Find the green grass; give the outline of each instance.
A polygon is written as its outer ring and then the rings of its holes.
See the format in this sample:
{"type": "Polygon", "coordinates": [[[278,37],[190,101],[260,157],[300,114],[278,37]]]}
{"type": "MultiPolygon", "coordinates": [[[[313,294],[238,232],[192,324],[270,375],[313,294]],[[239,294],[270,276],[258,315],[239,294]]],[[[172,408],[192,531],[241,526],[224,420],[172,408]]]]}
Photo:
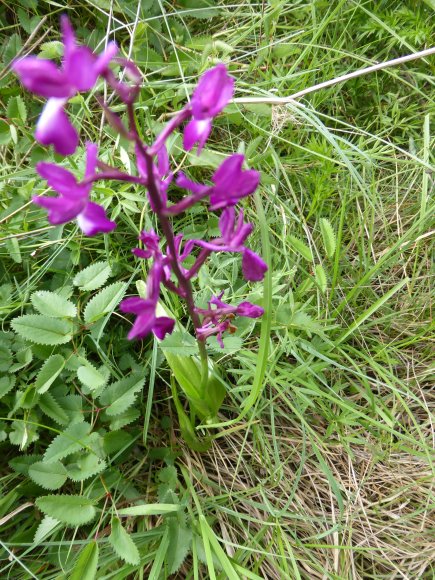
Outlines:
{"type": "MultiPolygon", "coordinates": [[[[28,345],[10,335],[10,320],[31,310],[30,296],[34,291],[69,287],[73,276],[86,265],[107,259],[113,269],[109,283],[127,282],[130,294],[143,273],[129,255],[139,229],[154,224],[140,190],[124,184],[97,185],[94,194],[109,205],[119,227],[111,237],[83,238],[74,227],[48,228],[44,213],[29,203],[31,195],[45,190],[34,169],[35,160],[52,158],[52,154],[35,144],[32,133],[41,104],[21,89],[6,67],[18,50],[56,54],[57,45],[40,46],[58,39],[58,4],[26,1],[0,6],[3,40],[0,103],[2,120],[9,116],[17,135],[0,121],[1,157],[0,228],[0,277],[2,340],[11,341],[17,383],[0,401],[1,476],[0,519],[0,577],[50,579],[71,577],[83,547],[96,537],[99,554],[97,578],[166,578],[174,566],[178,578],[302,578],[355,579],[432,578],[434,573],[434,432],[433,301],[434,160],[433,156],[434,56],[418,60],[312,93],[297,103],[272,107],[266,99],[290,94],[353,70],[428,48],[435,40],[434,8],[429,1],[239,1],[201,2],[145,2],[139,11],[135,2],[80,1],[68,6],[79,36],[95,48],[104,44],[108,30],[113,32],[125,55],[133,55],[147,77],[136,109],[143,134],[150,137],[184,101],[202,70],[223,59],[236,79],[237,97],[263,97],[263,105],[232,104],[217,121],[204,156],[206,171],[232,151],[245,151],[249,165],[263,173],[258,195],[245,208],[256,226],[252,246],[270,259],[270,274],[263,284],[248,286],[241,280],[236,257],[211,259],[195,290],[203,301],[218,287],[234,300],[263,300],[268,314],[260,324],[239,326],[244,348],[212,349],[212,357],[224,369],[229,390],[216,425],[198,431],[213,436],[212,448],[200,454],[189,449],[180,434],[166,361],[152,339],[130,345],[125,338],[130,323],[114,310],[102,330],[81,335],[67,356],[85,355],[94,366],[104,365],[116,381],[127,369],[141,367],[147,379],[136,405],[141,414],[121,429],[129,436],[111,453],[107,470],[78,484],[67,482],[59,492],[45,491],[11,461],[25,455],[43,454],[61,427],[24,397],[47,354],[47,349],[32,346],[33,359],[25,358],[28,345]],[[97,500],[98,517],[78,529],[51,524],[34,504],[37,497],[53,493],[80,494],[97,500]],[[109,543],[111,517],[134,503],[182,505],[178,514],[129,517],[121,520],[140,552],[140,565],[125,564],[109,543]],[[14,110],[16,96],[26,105],[27,117],[14,110]],[[28,45],[24,44],[40,18],[47,17],[28,45]]],[[[83,139],[99,141],[101,157],[122,166],[129,163],[128,145],[103,126],[93,95],[86,95],[70,108],[83,139]]],[[[204,210],[179,217],[174,228],[192,234],[217,229],[216,217],[204,210]]],[[[65,389],[81,397],[92,421],[99,421],[99,412],[78,380],[69,378],[65,389]]],[[[184,155],[177,137],[170,154],[196,178],[201,172],[194,155],[184,155]]],[[[166,296],[165,305],[185,323],[182,307],[174,297],[166,296]]],[[[74,288],[73,297],[82,312],[88,295],[74,288]]],[[[65,163],[82,170],[82,153],[65,163]]]]}

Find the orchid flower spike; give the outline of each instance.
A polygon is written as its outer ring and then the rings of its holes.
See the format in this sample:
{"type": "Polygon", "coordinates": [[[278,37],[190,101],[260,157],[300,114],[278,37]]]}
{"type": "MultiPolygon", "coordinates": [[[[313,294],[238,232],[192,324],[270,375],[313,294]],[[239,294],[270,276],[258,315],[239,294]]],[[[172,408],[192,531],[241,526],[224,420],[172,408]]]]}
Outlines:
{"type": "Polygon", "coordinates": [[[90,90],[95,84],[99,75],[106,71],[111,60],[116,54],[118,50],[115,43],[109,43],[106,49],[100,56],[96,56],[87,46],[77,46],[74,32],[68,18],[64,14],[61,18],[61,23],[64,52],[61,67],[57,67],[52,61],[31,56],[17,60],[12,66],[24,86],[30,91],[40,96],[48,99],[37,124],[35,135],[36,139],[43,145],[53,145],[56,152],[63,155],[73,154],[78,144],[78,134],[65,112],[65,107],[68,100],[79,92],[90,90]]]}
{"type": "Polygon", "coordinates": [[[234,79],[228,75],[227,67],[221,63],[204,73],[199,82],[197,87],[193,93],[190,105],[192,113],[192,118],[186,126],[184,130],[184,149],[191,150],[195,144],[198,144],[197,152],[200,153],[211,131],[212,125],[212,119],[220,113],[232,98],[234,93],[234,79]]]}
{"type": "Polygon", "coordinates": [[[116,224],[107,218],[104,208],[97,204],[90,201],[89,196],[92,186],[91,178],[94,176],[97,163],[97,145],[87,142],[86,147],[86,160],[85,183],[78,182],[75,176],[69,171],[55,164],[44,162],[37,163],[36,168],[40,176],[47,181],[48,185],[58,193],[58,197],[33,196],[33,202],[48,210],[48,219],[51,224],[58,225],[76,219],[81,230],[88,236],[92,236],[98,233],[108,233],[116,228],[116,224]]]}

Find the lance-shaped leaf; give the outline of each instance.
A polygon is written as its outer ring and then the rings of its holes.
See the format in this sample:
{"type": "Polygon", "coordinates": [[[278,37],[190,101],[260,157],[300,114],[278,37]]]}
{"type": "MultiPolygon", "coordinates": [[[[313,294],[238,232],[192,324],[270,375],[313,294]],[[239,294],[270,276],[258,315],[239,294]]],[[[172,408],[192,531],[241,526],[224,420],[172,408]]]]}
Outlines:
{"type": "Polygon", "coordinates": [[[142,373],[133,373],[129,376],[109,385],[99,398],[101,404],[106,407],[105,411],[107,415],[112,416],[122,413],[135,403],[136,395],[143,387],[145,379],[144,372],[142,373]]]}
{"type": "Polygon", "coordinates": [[[129,564],[136,565],[140,564],[140,557],[138,549],[129,535],[122,526],[118,518],[114,517],[111,523],[111,533],[109,537],[109,541],[117,555],[129,564]]]}
{"type": "Polygon", "coordinates": [[[67,343],[72,339],[73,329],[73,325],[70,321],[51,318],[41,315],[23,315],[12,320],[11,326],[19,335],[25,339],[38,344],[47,345],[57,345],[67,343]]]}
{"type": "Polygon", "coordinates": [[[77,312],[76,306],[69,300],[54,292],[44,291],[33,292],[31,297],[31,301],[36,310],[43,315],[56,318],[72,318],[76,316],[77,312]]]}
{"type": "Polygon", "coordinates": [[[86,524],[94,518],[96,513],[93,500],[81,496],[73,495],[50,495],[38,497],[35,503],[38,508],[45,514],[55,519],[68,525],[75,526],[86,524]]]}
{"type": "Polygon", "coordinates": [[[125,283],[119,282],[110,285],[102,290],[90,300],[85,309],[84,314],[84,319],[87,324],[94,322],[106,314],[113,311],[121,300],[126,290],[127,286],[125,283]]]}
{"type": "Polygon", "coordinates": [[[70,580],[94,580],[96,576],[98,564],[99,552],[99,548],[96,540],[92,541],[83,548],[75,565],[70,576],[70,580]]]}
{"type": "Polygon", "coordinates": [[[35,384],[36,391],[40,394],[45,393],[50,387],[55,380],[63,369],[65,364],[65,359],[59,354],[54,354],[46,360],[39,372],[36,379],[35,384]]]}
{"type": "Polygon", "coordinates": [[[72,424],[55,438],[47,449],[44,455],[44,459],[46,462],[57,461],[80,450],[86,446],[86,441],[91,429],[91,425],[85,422],[72,424]]]}
{"type": "Polygon", "coordinates": [[[78,286],[82,291],[92,291],[98,289],[103,286],[111,274],[111,269],[108,263],[104,261],[100,261],[93,264],[84,269],[76,275],[73,281],[74,285],[78,286]]]}

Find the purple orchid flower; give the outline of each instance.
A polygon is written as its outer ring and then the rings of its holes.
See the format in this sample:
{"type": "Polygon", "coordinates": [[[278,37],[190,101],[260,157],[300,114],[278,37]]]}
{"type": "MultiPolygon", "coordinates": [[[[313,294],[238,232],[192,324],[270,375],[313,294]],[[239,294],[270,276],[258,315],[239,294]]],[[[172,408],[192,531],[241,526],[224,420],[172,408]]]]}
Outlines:
{"type": "Polygon", "coordinates": [[[65,112],[65,107],[68,100],[78,92],[90,90],[94,85],[99,75],[103,74],[118,50],[115,43],[109,43],[104,53],[97,57],[89,48],[82,46],[77,46],[74,32],[67,17],[63,15],[61,19],[64,53],[60,69],[51,61],[31,56],[18,60],[11,66],[19,77],[23,85],[31,92],[48,99],[36,127],[35,138],[44,145],[53,145],[56,152],[63,155],[73,154],[78,144],[78,133],[69,120],[65,112]]]}
{"type": "MultiPolygon", "coordinates": [[[[167,276],[158,246],[156,250],[149,250],[155,253],[155,258],[147,279],[147,298],[133,297],[123,300],[120,305],[121,311],[125,313],[132,313],[136,315],[136,319],[128,336],[129,339],[139,338],[143,338],[152,331],[158,339],[162,339],[173,331],[175,325],[175,321],[168,317],[156,317],[156,309],[160,293],[160,286],[165,280],[167,276]]],[[[154,246],[157,237],[147,234],[147,238],[150,242],[150,246],[154,246]]]]}
{"type": "Polygon", "coordinates": [[[136,248],[132,249],[132,253],[136,256],[140,258],[147,259],[161,255],[159,247],[159,243],[160,239],[158,235],[153,230],[148,231],[150,232],[144,231],[139,235],[139,239],[143,244],[145,248],[136,248]]]}
{"type": "Polygon", "coordinates": [[[173,214],[179,213],[190,207],[205,197],[210,196],[210,210],[216,210],[235,205],[243,198],[253,193],[258,186],[260,179],[260,173],[254,170],[243,170],[244,156],[240,154],[234,154],[229,157],[221,164],[212,177],[213,186],[210,186],[194,182],[188,178],[181,171],[177,176],[176,181],[176,185],[181,188],[186,189],[192,192],[192,196],[186,197],[176,204],[168,208],[168,213],[173,214]]]}
{"type": "Polygon", "coordinates": [[[223,64],[220,64],[208,71],[202,76],[192,96],[190,105],[192,113],[192,120],[185,126],[183,143],[186,150],[190,150],[198,143],[198,154],[200,153],[211,131],[212,125],[212,119],[219,114],[233,97],[234,89],[234,79],[228,75],[227,67],[223,64]]]}
{"type": "Polygon", "coordinates": [[[198,337],[202,340],[206,340],[209,336],[216,335],[217,340],[221,347],[224,348],[223,337],[223,333],[228,330],[232,333],[236,332],[236,327],[229,321],[236,316],[241,316],[251,318],[260,318],[264,313],[264,309],[247,301],[241,303],[237,306],[232,306],[223,302],[221,299],[224,293],[222,292],[217,296],[213,296],[208,302],[210,308],[206,309],[196,308],[196,313],[203,315],[203,324],[197,331],[198,337]],[[216,308],[211,307],[216,305],[216,308]]]}
{"type": "Polygon", "coordinates": [[[149,299],[143,299],[139,297],[130,297],[122,301],[120,305],[121,311],[125,313],[132,313],[136,315],[136,319],[128,335],[129,340],[143,338],[152,331],[158,339],[162,339],[174,330],[175,321],[168,317],[156,317],[155,311],[156,309],[156,303],[149,299]]]}
{"type": "Polygon", "coordinates": [[[32,197],[33,202],[48,210],[48,219],[51,224],[58,225],[76,219],[79,226],[86,235],[92,236],[98,233],[108,233],[116,228],[116,224],[107,218],[104,208],[97,204],[90,201],[89,196],[92,186],[91,179],[94,175],[97,164],[97,145],[87,142],[86,147],[86,158],[85,181],[80,183],[71,172],[55,164],[43,162],[38,163],[36,168],[40,176],[47,181],[48,185],[58,193],[59,197],[36,196],[32,197]]]}
{"type": "Polygon", "coordinates": [[[243,209],[240,209],[237,221],[234,207],[228,207],[222,211],[219,221],[219,226],[222,236],[214,239],[210,242],[199,240],[195,240],[195,244],[211,252],[218,251],[237,252],[242,254],[242,272],[246,280],[253,281],[261,281],[264,277],[265,273],[268,269],[267,265],[258,254],[247,248],[244,244],[245,240],[249,236],[253,229],[253,225],[249,223],[244,223],[244,214],[243,209]]]}

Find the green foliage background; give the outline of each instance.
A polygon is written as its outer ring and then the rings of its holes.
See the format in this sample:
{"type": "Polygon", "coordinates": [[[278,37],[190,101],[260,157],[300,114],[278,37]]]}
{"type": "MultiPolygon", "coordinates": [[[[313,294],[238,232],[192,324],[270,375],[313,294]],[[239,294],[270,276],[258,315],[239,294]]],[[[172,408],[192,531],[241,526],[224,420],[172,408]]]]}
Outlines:
{"type": "MultiPolygon", "coordinates": [[[[245,1],[174,0],[52,2],[21,0],[1,5],[0,136],[0,443],[3,460],[0,475],[0,576],[7,578],[190,578],[432,578],[434,573],[433,539],[433,291],[434,169],[433,162],[434,56],[315,92],[298,102],[272,107],[266,99],[285,95],[363,67],[434,45],[434,1],[295,0],[245,1]],[[203,426],[196,435],[214,437],[209,451],[195,453],[181,436],[166,358],[153,338],[134,344],[125,339],[130,324],[116,309],[123,295],[136,293],[135,283],[146,276],[145,267],[130,255],[139,231],[155,225],[143,191],[129,184],[96,184],[93,195],[119,224],[113,235],[84,238],[73,224],[53,228],[29,198],[46,190],[33,168],[38,160],[62,160],[34,142],[33,131],[42,103],[24,91],[8,68],[13,57],[30,53],[53,59],[60,56],[58,17],[67,10],[81,40],[98,51],[114,37],[125,56],[133,57],[146,76],[136,111],[144,138],[151,139],[191,92],[200,73],[220,60],[226,62],[236,79],[237,99],[218,120],[202,158],[183,153],[180,134],[170,140],[170,157],[194,178],[205,177],[229,152],[245,152],[249,165],[261,171],[262,181],[256,201],[245,202],[248,217],[256,223],[253,248],[270,254],[270,275],[263,284],[248,285],[241,279],[239,259],[230,255],[212,258],[199,277],[195,290],[200,304],[221,289],[230,301],[262,301],[268,313],[263,323],[242,322],[223,350],[211,341],[210,354],[223,370],[229,389],[216,426],[203,426]],[[244,97],[261,97],[263,104],[243,104],[244,97]]],[[[83,140],[99,142],[101,159],[128,169],[133,160],[129,144],[104,125],[94,95],[107,89],[101,85],[91,94],[74,97],[69,110],[83,140]]],[[[217,217],[202,207],[176,219],[175,229],[189,236],[216,235],[217,217]]],[[[178,298],[168,295],[163,300],[181,326],[165,347],[174,355],[190,354],[193,347],[182,327],[188,324],[178,298]]],[[[64,165],[82,175],[82,149],[64,165]]]]}

